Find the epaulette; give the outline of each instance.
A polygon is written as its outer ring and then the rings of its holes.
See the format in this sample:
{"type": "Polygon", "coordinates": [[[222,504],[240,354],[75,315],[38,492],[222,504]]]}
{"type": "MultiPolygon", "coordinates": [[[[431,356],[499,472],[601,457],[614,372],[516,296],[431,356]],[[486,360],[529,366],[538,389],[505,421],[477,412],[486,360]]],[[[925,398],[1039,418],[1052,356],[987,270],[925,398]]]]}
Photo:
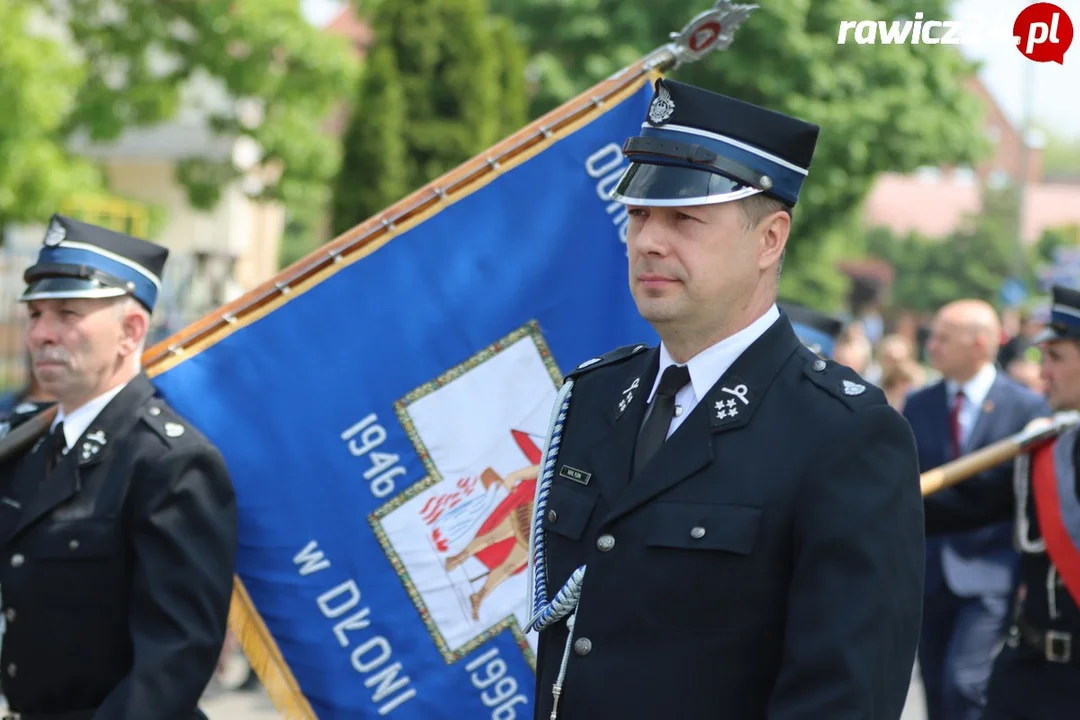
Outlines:
{"type": "Polygon", "coordinates": [[[174,410],[159,397],[153,397],[140,410],[140,418],[165,441],[167,445],[174,446],[183,442],[195,432],[174,410]]]}
{"type": "Polygon", "coordinates": [[[569,379],[599,368],[616,364],[636,355],[648,349],[648,344],[639,344],[619,347],[600,356],[588,360],[582,363],[567,374],[565,379],[569,379]]]}
{"type": "Polygon", "coordinates": [[[886,403],[886,399],[882,390],[862,378],[851,368],[835,361],[822,358],[804,346],[798,352],[805,362],[804,373],[811,381],[826,392],[842,401],[846,406],[853,410],[886,403]]]}

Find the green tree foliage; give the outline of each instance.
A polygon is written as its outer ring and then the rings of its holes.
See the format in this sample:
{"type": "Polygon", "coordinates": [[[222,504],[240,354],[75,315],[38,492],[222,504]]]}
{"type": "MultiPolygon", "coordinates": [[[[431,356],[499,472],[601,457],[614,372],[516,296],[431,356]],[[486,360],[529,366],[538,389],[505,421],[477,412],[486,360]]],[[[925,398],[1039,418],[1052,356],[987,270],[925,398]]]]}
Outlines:
{"type": "MultiPolygon", "coordinates": [[[[882,171],[909,172],[922,165],[970,162],[986,149],[979,127],[979,102],[962,88],[964,79],[972,70],[955,48],[947,45],[877,44],[837,43],[841,20],[861,19],[890,21],[922,11],[926,18],[948,17],[948,0],[791,0],[781,3],[762,3],[738,31],[730,48],[673,72],[672,77],[816,122],[822,129],[810,175],[797,206],[782,290],[785,295],[827,307],[843,295],[844,281],[827,263],[849,243],[852,221],[875,176],[882,171]]],[[[493,0],[493,8],[515,19],[530,50],[532,70],[540,79],[532,110],[534,116],[577,94],[666,41],[666,35],[712,4],[707,0],[670,0],[661,4],[615,0],[493,0]]]]}
{"type": "Polygon", "coordinates": [[[1048,177],[1054,177],[1059,176],[1073,178],[1080,177],[1080,135],[1069,138],[1059,133],[1046,132],[1046,145],[1043,150],[1043,174],[1048,177]]]}
{"type": "Polygon", "coordinates": [[[63,124],[75,105],[77,93],[84,79],[84,73],[75,57],[52,38],[31,32],[30,15],[24,3],[0,2],[0,94],[3,110],[0,114],[0,229],[6,223],[32,220],[41,221],[57,209],[58,199],[96,186],[99,179],[89,166],[68,154],[61,143],[63,124]]]}
{"type": "Polygon", "coordinates": [[[1037,270],[1039,266],[1053,263],[1055,259],[1055,253],[1058,248],[1080,248],[1080,225],[1075,224],[1045,230],[1032,249],[1032,267],[1037,270]]]}
{"type": "MultiPolygon", "coordinates": [[[[983,200],[984,211],[968,219],[966,226],[943,239],[932,240],[913,234],[898,238],[886,229],[873,229],[867,236],[868,254],[891,263],[896,268],[896,280],[891,293],[892,305],[916,311],[931,311],[956,298],[978,298],[997,305],[1002,283],[1015,272],[1018,249],[1015,231],[1016,211],[1016,195],[1011,189],[988,191],[983,200]]],[[[1037,269],[1051,258],[1055,247],[1068,243],[1068,232],[1063,230],[1046,234],[1039,242],[1023,250],[1029,293],[1038,293],[1037,269]]]]}
{"type": "Polygon", "coordinates": [[[501,95],[499,106],[499,138],[512,134],[527,124],[529,113],[529,92],[526,81],[527,54],[518,36],[517,30],[509,19],[501,16],[495,16],[490,20],[494,46],[499,59],[498,70],[501,95]]]}
{"type": "Polygon", "coordinates": [[[377,4],[370,14],[375,43],[359,86],[344,145],[345,159],[335,185],[332,228],[335,235],[351,228],[411,192],[483,151],[525,124],[524,51],[518,46],[511,27],[489,15],[484,0],[393,0],[377,4]]]}
{"type": "MultiPolygon", "coordinates": [[[[60,115],[41,127],[57,127],[50,140],[61,148],[76,133],[96,142],[116,140],[126,128],[174,120],[184,104],[184,92],[193,80],[212,91],[204,109],[215,132],[228,137],[250,136],[262,150],[258,171],[261,187],[250,192],[261,199],[282,200],[291,205],[311,205],[326,200],[326,181],[334,176],[339,160],[336,142],[322,128],[341,88],[350,85],[356,63],[345,41],[328,36],[302,18],[297,0],[179,0],[171,3],[146,0],[27,0],[23,3],[0,3],[6,13],[13,6],[28,5],[67,39],[41,41],[33,84],[27,79],[23,90],[34,103],[53,94],[51,105],[60,115]],[[68,48],[81,59],[81,73],[65,65],[60,48],[68,48]]],[[[206,209],[216,203],[223,184],[240,176],[230,159],[190,158],[178,165],[178,180],[188,188],[192,205],[206,209]]],[[[64,192],[51,192],[43,205],[56,206],[64,192]]]]}
{"type": "Polygon", "coordinates": [[[378,43],[367,58],[359,86],[355,111],[342,141],[344,155],[341,170],[336,177],[332,203],[333,235],[338,235],[393,203],[408,193],[408,150],[402,130],[406,118],[405,97],[392,46],[388,43],[378,43]]]}

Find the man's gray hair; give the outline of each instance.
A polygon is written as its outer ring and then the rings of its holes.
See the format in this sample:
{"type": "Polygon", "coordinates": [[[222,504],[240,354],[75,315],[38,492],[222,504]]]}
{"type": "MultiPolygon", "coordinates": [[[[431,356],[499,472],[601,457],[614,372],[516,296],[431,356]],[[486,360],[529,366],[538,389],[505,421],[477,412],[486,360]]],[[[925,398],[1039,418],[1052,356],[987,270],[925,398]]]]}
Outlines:
{"type": "Polygon", "coordinates": [[[118,318],[122,320],[125,315],[130,312],[136,312],[146,316],[147,320],[147,327],[148,331],[140,341],[137,352],[140,357],[145,350],[146,343],[149,332],[151,313],[140,302],[130,295],[125,295],[118,298],[114,305],[114,309],[118,318]]]}

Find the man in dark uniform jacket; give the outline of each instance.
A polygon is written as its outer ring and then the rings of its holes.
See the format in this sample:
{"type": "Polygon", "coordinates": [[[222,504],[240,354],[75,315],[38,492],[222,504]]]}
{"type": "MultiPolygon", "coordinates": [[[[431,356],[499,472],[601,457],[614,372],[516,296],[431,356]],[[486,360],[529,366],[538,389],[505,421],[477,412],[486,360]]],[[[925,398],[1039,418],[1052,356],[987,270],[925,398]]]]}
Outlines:
{"type": "MultiPolygon", "coordinates": [[[[1015,475],[988,482],[976,478],[927,496],[925,508],[927,533],[965,531],[1012,519],[1020,555],[1005,643],[995,660],[987,692],[987,704],[981,720],[1058,720],[1080,716],[1080,491],[1080,445],[1076,426],[1049,442],[1037,444],[1017,459],[1015,475]]],[[[1050,326],[1035,340],[1044,344],[1042,364],[1049,405],[1053,411],[1080,411],[1080,292],[1055,286],[1050,326]]],[[[1036,420],[1031,424],[1035,427],[1050,421],[1036,420]]]]}
{"type": "Polygon", "coordinates": [[[907,423],[854,371],[823,359],[802,345],[776,302],[779,270],[798,193],[816,143],[818,126],[670,80],[659,80],[642,134],[623,145],[631,163],[612,195],[629,207],[629,285],[639,310],[663,338],[660,347],[630,346],[584,363],[568,374],[556,402],[538,488],[531,547],[532,626],[539,629],[536,718],[569,720],[703,718],[794,720],[897,720],[903,711],[915,656],[921,610],[924,534],[915,443],[907,423]]]}
{"type": "Polygon", "coordinates": [[[0,591],[6,625],[0,657],[0,681],[13,715],[21,719],[180,720],[205,717],[196,706],[215,668],[224,639],[233,578],[237,525],[234,493],[223,459],[211,443],[159,398],[139,363],[168,251],[154,244],[57,215],[52,219],[36,264],[27,270],[28,344],[36,377],[59,404],[52,426],[27,452],[0,465],[0,591]]]}

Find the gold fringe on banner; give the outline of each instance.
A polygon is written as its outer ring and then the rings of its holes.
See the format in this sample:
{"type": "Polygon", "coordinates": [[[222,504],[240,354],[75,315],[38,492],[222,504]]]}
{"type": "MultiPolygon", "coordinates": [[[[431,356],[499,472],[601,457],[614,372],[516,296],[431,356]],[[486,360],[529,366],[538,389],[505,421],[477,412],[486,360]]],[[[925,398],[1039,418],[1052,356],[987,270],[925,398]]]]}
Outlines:
{"type": "Polygon", "coordinates": [[[316,720],[316,716],[281,654],[267,627],[258,613],[239,578],[235,578],[228,621],[230,629],[241,645],[252,668],[279,712],[287,720],[316,720]]]}

